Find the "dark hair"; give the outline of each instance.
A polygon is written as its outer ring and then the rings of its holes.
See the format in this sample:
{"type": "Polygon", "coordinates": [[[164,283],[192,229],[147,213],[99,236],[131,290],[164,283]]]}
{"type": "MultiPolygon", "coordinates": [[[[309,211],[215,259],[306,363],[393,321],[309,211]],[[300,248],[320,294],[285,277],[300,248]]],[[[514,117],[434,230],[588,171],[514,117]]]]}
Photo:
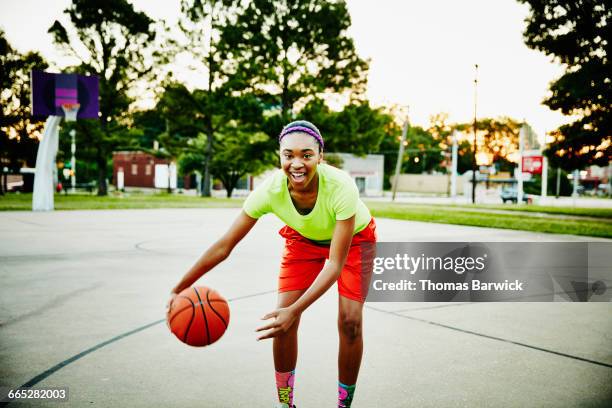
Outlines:
{"type": "Polygon", "coordinates": [[[298,132],[305,133],[311,136],[316,140],[319,145],[321,152],[324,147],[324,142],[320,132],[316,126],[308,121],[302,120],[298,120],[290,123],[285,126],[282,130],[278,138],[279,144],[285,136],[289,134],[298,132]]]}

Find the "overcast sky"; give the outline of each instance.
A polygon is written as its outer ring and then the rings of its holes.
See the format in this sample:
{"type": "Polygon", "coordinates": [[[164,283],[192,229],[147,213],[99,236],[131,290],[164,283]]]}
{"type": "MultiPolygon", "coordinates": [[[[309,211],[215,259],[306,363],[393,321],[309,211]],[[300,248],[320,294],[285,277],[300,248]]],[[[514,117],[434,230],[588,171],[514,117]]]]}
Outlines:
{"type": "MultiPolygon", "coordinates": [[[[426,126],[431,114],[447,111],[452,121],[471,121],[474,113],[474,63],[479,64],[478,117],[509,116],[518,120],[526,119],[540,136],[567,121],[561,114],[551,111],[540,103],[547,93],[548,83],[561,75],[563,68],[541,53],[527,48],[521,38],[529,8],[513,0],[439,0],[417,1],[389,0],[348,0],[352,22],[349,34],[354,38],[358,52],[362,57],[371,59],[368,92],[369,99],[375,106],[395,104],[410,105],[411,123],[426,126]]],[[[65,20],[61,13],[69,4],[70,0],[0,0],[0,26],[4,29],[9,40],[19,51],[38,50],[49,60],[62,64],[62,58],[54,48],[47,30],[55,19],[65,20]]],[[[144,11],[153,18],[175,22],[179,12],[180,0],[131,0],[136,8],[144,11]]]]}

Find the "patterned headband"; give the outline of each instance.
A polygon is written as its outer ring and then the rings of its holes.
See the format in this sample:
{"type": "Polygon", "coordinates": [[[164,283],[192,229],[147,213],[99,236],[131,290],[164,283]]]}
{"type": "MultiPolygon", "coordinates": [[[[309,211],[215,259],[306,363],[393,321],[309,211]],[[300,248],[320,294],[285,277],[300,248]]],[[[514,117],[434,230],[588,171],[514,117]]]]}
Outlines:
{"type": "Polygon", "coordinates": [[[287,135],[291,133],[299,132],[306,133],[311,136],[314,137],[319,144],[322,150],[324,146],[323,138],[320,133],[308,127],[301,125],[298,121],[298,123],[287,125],[289,126],[285,127],[279,136],[279,144],[283,138],[287,135]]]}

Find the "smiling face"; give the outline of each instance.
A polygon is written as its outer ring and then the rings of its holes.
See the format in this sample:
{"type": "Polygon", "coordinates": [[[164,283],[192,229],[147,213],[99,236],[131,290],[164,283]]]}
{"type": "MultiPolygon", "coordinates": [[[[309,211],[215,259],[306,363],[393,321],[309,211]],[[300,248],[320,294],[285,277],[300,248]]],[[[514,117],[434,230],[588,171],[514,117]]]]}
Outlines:
{"type": "Polygon", "coordinates": [[[315,138],[305,133],[296,132],[287,135],[282,138],[280,145],[280,159],[281,167],[287,176],[292,187],[297,190],[307,190],[313,186],[312,182],[316,175],[316,169],[322,158],[319,145],[315,138]]]}

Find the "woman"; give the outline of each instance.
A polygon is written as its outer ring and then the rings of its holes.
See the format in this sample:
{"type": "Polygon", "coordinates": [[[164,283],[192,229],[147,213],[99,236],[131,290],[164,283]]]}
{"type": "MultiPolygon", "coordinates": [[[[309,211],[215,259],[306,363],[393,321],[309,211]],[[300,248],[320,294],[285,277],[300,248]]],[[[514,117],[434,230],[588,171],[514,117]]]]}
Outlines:
{"type": "Polygon", "coordinates": [[[278,308],[263,317],[274,321],[258,329],[262,334],[257,340],[273,338],[273,350],[279,407],[293,407],[293,390],[297,352],[297,337],[300,315],[337,281],[339,293],[339,308],[338,325],[340,341],[338,362],[339,368],[338,407],[351,407],[363,349],[362,330],[362,310],[368,288],[374,244],[376,240],[375,223],[367,208],[360,199],[355,183],[345,172],[322,163],[324,142],[320,132],[311,122],[297,120],[285,126],[279,136],[281,169],[262,183],[246,200],[241,213],[226,233],[210,247],[172,290],[170,304],[178,292],[190,286],[205,273],[229,256],[232,250],[265,213],[274,213],[287,225],[278,232],[286,239],[279,277],[278,308]]]}

